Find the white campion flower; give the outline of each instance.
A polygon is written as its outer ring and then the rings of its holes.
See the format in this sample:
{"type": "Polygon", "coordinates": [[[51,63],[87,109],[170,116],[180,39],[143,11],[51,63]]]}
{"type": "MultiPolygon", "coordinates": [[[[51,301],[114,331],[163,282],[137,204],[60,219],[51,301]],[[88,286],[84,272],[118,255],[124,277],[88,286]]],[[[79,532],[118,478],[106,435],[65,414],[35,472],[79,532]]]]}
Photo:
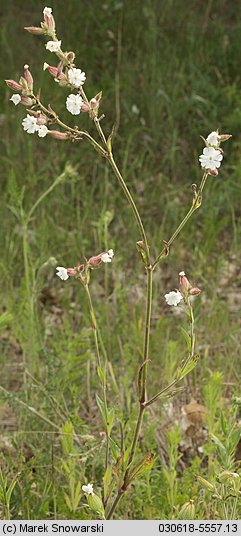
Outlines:
{"type": "Polygon", "coordinates": [[[208,144],[209,145],[216,147],[219,145],[219,141],[220,139],[219,135],[217,131],[214,131],[210,133],[206,139],[206,141],[208,144]]]}
{"type": "Polygon", "coordinates": [[[52,8],[46,7],[43,9],[43,13],[45,17],[46,16],[50,17],[52,13],[52,8]]]}
{"type": "Polygon", "coordinates": [[[77,88],[83,85],[86,79],[86,77],[85,72],[81,71],[81,69],[73,68],[68,70],[68,78],[70,83],[77,88]]]}
{"type": "Polygon", "coordinates": [[[182,294],[178,291],[172,291],[166,294],[165,295],[166,303],[171,306],[177,306],[183,298],[182,294]]]}
{"type": "Polygon", "coordinates": [[[47,50],[49,50],[51,52],[58,52],[61,48],[61,41],[48,41],[46,45],[45,45],[47,50]]]}
{"type": "Polygon", "coordinates": [[[38,129],[38,136],[41,137],[45,137],[48,133],[48,128],[44,125],[40,125],[38,129]]]}
{"type": "Polygon", "coordinates": [[[213,147],[205,147],[203,150],[203,154],[199,156],[199,160],[203,169],[211,170],[215,170],[219,168],[220,167],[223,156],[219,150],[217,150],[213,147]]]}
{"type": "Polygon", "coordinates": [[[20,94],[14,94],[9,100],[13,102],[15,106],[21,102],[21,98],[20,94]]]}
{"type": "Polygon", "coordinates": [[[80,95],[70,94],[67,98],[66,103],[66,107],[69,112],[73,115],[78,115],[80,112],[81,108],[83,104],[83,101],[80,95]]]}
{"type": "Polygon", "coordinates": [[[37,118],[28,114],[27,113],[27,117],[22,121],[22,125],[24,129],[27,133],[32,134],[38,131],[39,130],[39,126],[37,123],[37,118]]]}
{"type": "Polygon", "coordinates": [[[133,114],[138,115],[139,115],[140,111],[136,104],[133,104],[131,110],[133,114]]]}
{"type": "Polygon", "coordinates": [[[108,250],[108,252],[102,254],[101,257],[102,262],[106,263],[110,263],[111,262],[114,255],[113,249],[109,249],[111,250],[108,250]]]}
{"type": "Polygon", "coordinates": [[[67,274],[67,269],[63,267],[58,267],[56,268],[57,272],[56,275],[62,280],[64,281],[68,279],[69,277],[68,272],[67,274]]]}
{"type": "Polygon", "coordinates": [[[82,485],[82,488],[83,492],[87,494],[88,495],[94,495],[93,486],[93,485],[89,483],[88,485],[82,485]]]}

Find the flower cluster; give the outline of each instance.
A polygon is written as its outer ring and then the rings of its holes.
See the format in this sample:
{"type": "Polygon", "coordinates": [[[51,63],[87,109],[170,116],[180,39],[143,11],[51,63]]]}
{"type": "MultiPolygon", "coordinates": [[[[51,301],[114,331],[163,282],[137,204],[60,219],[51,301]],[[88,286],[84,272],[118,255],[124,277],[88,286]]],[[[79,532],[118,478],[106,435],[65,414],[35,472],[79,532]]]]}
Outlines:
{"type": "Polygon", "coordinates": [[[70,277],[78,277],[83,271],[84,273],[84,269],[94,269],[99,267],[101,263],[109,263],[111,262],[114,255],[113,249],[111,249],[106,252],[101,253],[96,256],[92,256],[88,261],[87,259],[86,265],[82,264],[79,265],[74,268],[67,268],[60,266],[56,267],[57,272],[56,274],[61,280],[65,281],[70,277]]]}
{"type": "Polygon", "coordinates": [[[218,131],[212,131],[204,141],[206,146],[203,150],[203,154],[199,156],[199,160],[202,168],[208,171],[209,174],[216,176],[218,173],[218,169],[220,168],[223,157],[223,152],[220,147],[220,143],[229,139],[232,136],[227,134],[219,135],[218,131]]]}
{"type": "Polygon", "coordinates": [[[33,116],[27,113],[27,117],[22,121],[23,130],[30,134],[37,132],[39,137],[44,137],[49,133],[48,129],[45,124],[39,124],[38,122],[38,118],[33,116]]]}
{"type": "Polygon", "coordinates": [[[190,296],[196,296],[200,294],[201,290],[197,287],[193,287],[188,280],[184,271],[180,271],[182,272],[179,272],[179,279],[180,281],[179,290],[172,291],[166,294],[165,295],[165,299],[167,304],[171,306],[177,306],[182,300],[186,301],[186,299],[190,296]]]}
{"type": "MultiPolygon", "coordinates": [[[[50,65],[45,61],[43,69],[48,71],[57,83],[61,86],[66,86],[74,90],[78,92],[69,94],[66,100],[66,109],[73,115],[78,115],[82,112],[88,112],[92,118],[97,114],[102,94],[99,92],[93,99],[88,100],[82,88],[86,80],[86,73],[80,69],[75,67],[74,62],[75,56],[74,52],[63,51],[61,47],[63,42],[56,37],[55,22],[50,6],[43,9],[43,16],[44,20],[41,22],[39,27],[32,26],[24,27],[28,32],[37,35],[46,35],[49,39],[45,45],[46,50],[57,55],[59,61],[57,66],[50,65]]],[[[23,76],[18,83],[13,80],[6,80],[6,82],[13,90],[22,92],[12,96],[10,100],[16,105],[20,103],[30,107],[38,103],[33,94],[33,78],[28,70],[28,66],[24,66],[25,72],[23,76]]],[[[59,139],[67,139],[67,134],[57,131],[49,131],[46,127],[41,129],[37,128],[38,123],[28,116],[22,122],[25,132],[30,133],[38,132],[39,137],[43,137],[49,134],[59,139]]]]}

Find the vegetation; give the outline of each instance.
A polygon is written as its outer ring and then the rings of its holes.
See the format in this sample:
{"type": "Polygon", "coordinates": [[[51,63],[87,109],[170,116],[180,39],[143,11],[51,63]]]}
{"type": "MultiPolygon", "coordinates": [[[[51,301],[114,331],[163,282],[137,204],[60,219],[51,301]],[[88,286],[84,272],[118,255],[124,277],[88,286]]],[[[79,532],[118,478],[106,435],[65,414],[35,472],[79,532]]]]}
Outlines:
{"type": "MultiPolygon", "coordinates": [[[[101,124],[107,134],[116,121],[114,144],[115,157],[142,216],[154,259],[182,220],[192,200],[191,183],[201,183],[198,157],[204,144],[198,135],[206,136],[214,129],[231,133],[234,138],[226,145],[222,169],[217,177],[209,176],[205,189],[203,203],[154,273],[154,296],[151,328],[148,390],[151,396],[170,383],[186,351],[185,318],[165,303],[164,294],[178,285],[177,274],[182,269],[203,291],[193,304],[196,321],[196,348],[200,358],[195,370],[184,379],[183,388],[172,398],[159,401],[146,411],[137,449],[138,460],[151,459],[150,467],[131,485],[113,514],[116,519],[236,519],[241,515],[240,491],[240,469],[240,344],[238,336],[240,237],[240,124],[241,82],[239,54],[241,42],[241,22],[236,3],[226,1],[190,2],[148,0],[144,2],[81,2],[73,0],[64,3],[53,0],[52,5],[60,36],[68,50],[75,50],[79,66],[87,73],[89,95],[104,91],[100,110],[106,115],[101,124]]],[[[111,473],[117,478],[119,450],[123,433],[126,447],[130,446],[137,417],[137,374],[143,356],[142,343],[145,320],[145,276],[135,244],[141,238],[116,180],[107,162],[84,141],[79,144],[28,136],[22,130],[23,109],[8,102],[12,93],[3,82],[1,86],[1,201],[2,224],[0,229],[2,314],[0,318],[1,364],[0,405],[1,449],[0,498],[2,519],[86,519],[94,517],[80,487],[91,481],[99,498],[110,487],[110,474],[105,469],[106,437],[101,415],[100,391],[87,296],[78,281],[64,284],[55,276],[56,265],[70,266],[112,247],[116,253],[113,264],[95,272],[91,280],[91,294],[97,320],[101,352],[108,362],[107,389],[115,414],[111,452],[116,461],[111,473]]],[[[65,109],[66,90],[58,87],[42,69],[43,61],[53,62],[52,54],[44,50],[42,41],[24,32],[23,27],[39,23],[43,5],[30,0],[19,3],[10,0],[3,11],[1,29],[1,79],[19,79],[24,64],[28,63],[45,102],[50,102],[68,124],[76,122],[65,109]]],[[[80,128],[89,129],[89,121],[86,113],[82,115],[80,128]]]]}

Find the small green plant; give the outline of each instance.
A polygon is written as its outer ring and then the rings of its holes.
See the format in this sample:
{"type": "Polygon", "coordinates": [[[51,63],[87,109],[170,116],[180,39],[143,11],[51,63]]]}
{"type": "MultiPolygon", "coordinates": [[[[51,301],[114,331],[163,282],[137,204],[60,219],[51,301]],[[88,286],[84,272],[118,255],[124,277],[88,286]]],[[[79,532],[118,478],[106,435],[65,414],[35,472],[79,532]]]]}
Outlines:
{"type": "Polygon", "coordinates": [[[11,499],[15,486],[17,482],[17,477],[13,478],[9,484],[8,479],[4,474],[0,468],[0,497],[1,505],[3,509],[3,518],[7,520],[11,520],[11,499]]]}

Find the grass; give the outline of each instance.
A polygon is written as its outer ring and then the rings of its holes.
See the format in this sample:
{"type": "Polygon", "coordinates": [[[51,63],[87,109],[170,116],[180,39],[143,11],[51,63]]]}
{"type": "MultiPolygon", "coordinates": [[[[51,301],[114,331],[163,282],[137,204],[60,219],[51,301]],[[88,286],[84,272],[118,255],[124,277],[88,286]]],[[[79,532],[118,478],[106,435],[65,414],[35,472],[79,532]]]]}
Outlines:
{"type": "MultiPolygon", "coordinates": [[[[185,385],[186,389],[164,405],[157,405],[146,419],[139,445],[140,455],[153,452],[156,457],[153,469],[133,486],[116,513],[117,518],[149,519],[178,518],[180,508],[191,499],[195,503],[197,519],[240,517],[240,504],[224,507],[224,498],[233,485],[230,481],[220,484],[216,477],[224,470],[237,471],[239,467],[240,407],[240,345],[238,332],[240,239],[240,148],[241,80],[240,67],[241,19],[236,3],[223,0],[181,3],[177,0],[137,2],[80,2],[72,0],[64,4],[53,0],[52,5],[64,47],[77,53],[77,65],[86,71],[90,96],[103,89],[103,129],[108,133],[117,117],[120,125],[113,145],[116,158],[143,216],[152,249],[156,255],[183,217],[191,199],[191,184],[201,180],[197,157],[203,147],[199,134],[206,136],[213,128],[234,135],[226,145],[223,166],[218,178],[209,178],[202,208],[193,218],[155,275],[151,342],[150,391],[154,393],[168,381],[185,351],[180,318],[164,305],[163,294],[177,285],[177,274],[182,268],[202,290],[201,304],[196,304],[198,348],[201,358],[196,373],[185,385]],[[203,418],[183,424],[183,416],[193,397],[205,410],[203,418]],[[208,489],[203,495],[197,474],[214,483],[221,499],[214,502],[208,489]]],[[[62,285],[55,275],[55,257],[60,265],[75,266],[77,261],[110,247],[115,250],[115,261],[111,268],[94,273],[91,288],[104,347],[112,367],[108,382],[109,394],[119,419],[123,419],[128,443],[136,416],[136,371],[141,358],[145,300],[143,288],[145,280],[135,247],[139,234],[114,178],[103,160],[87,146],[41,140],[23,133],[21,123],[25,112],[9,102],[11,91],[2,83],[0,88],[1,104],[1,206],[2,222],[0,231],[2,311],[13,315],[4,319],[1,331],[1,365],[2,369],[1,416],[2,515],[18,519],[87,519],[90,515],[78,493],[78,483],[93,481],[100,494],[103,475],[104,446],[103,427],[95,400],[98,383],[96,376],[95,355],[85,295],[78,284],[62,285]],[[28,212],[39,197],[60,175],[62,179],[37,208],[24,234],[23,223],[16,215],[28,212]],[[11,496],[7,504],[6,490],[12,483],[11,496]]],[[[42,69],[43,61],[53,61],[51,54],[45,51],[42,40],[23,31],[25,25],[38,24],[43,5],[29,0],[9,1],[1,16],[1,79],[19,77],[24,63],[29,63],[37,88],[41,86],[43,102],[52,104],[70,122],[65,106],[66,91],[59,89],[42,69]]],[[[116,421],[114,433],[117,443],[121,435],[116,421]]],[[[82,117],[83,127],[87,128],[87,118],[82,117]]]]}

